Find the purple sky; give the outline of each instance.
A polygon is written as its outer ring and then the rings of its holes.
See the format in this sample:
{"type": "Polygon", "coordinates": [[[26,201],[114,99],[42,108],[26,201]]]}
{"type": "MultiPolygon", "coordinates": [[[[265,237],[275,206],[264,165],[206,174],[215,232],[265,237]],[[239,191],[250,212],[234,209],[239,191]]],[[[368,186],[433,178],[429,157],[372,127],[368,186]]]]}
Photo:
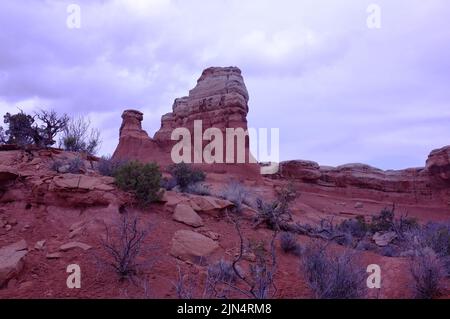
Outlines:
{"type": "Polygon", "coordinates": [[[103,142],[101,154],[112,153],[117,143],[121,111],[127,108],[135,108],[145,112],[144,127],[152,136],[159,127],[161,115],[170,111],[174,98],[184,96],[195,84],[203,69],[210,66],[239,66],[242,70],[250,95],[249,127],[280,127],[280,159],[311,159],[325,165],[337,165],[352,162],[361,162],[386,169],[422,166],[431,149],[450,144],[450,7],[447,0],[371,0],[319,0],[299,1],[201,0],[32,1],[2,0],[0,8],[0,113],[16,112],[18,106],[30,112],[37,108],[51,108],[74,115],[87,115],[102,132],[103,142]],[[69,29],[66,25],[67,5],[75,3],[81,6],[81,29],[69,29]],[[381,7],[381,29],[369,29],[366,24],[368,5],[373,2],[381,7]]]}

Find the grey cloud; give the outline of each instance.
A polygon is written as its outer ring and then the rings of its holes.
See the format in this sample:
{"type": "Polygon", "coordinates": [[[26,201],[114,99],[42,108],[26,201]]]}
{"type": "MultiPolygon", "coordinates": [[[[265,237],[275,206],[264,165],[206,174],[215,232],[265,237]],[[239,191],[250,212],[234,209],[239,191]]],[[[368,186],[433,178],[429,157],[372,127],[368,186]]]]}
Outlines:
{"type": "Polygon", "coordinates": [[[386,168],[396,168],[422,165],[428,152],[433,148],[448,144],[450,115],[448,111],[450,71],[450,37],[448,20],[450,9],[444,0],[423,1],[377,0],[382,10],[382,30],[370,30],[366,27],[367,3],[359,0],[247,1],[230,0],[214,1],[186,0],[110,1],[7,1],[2,2],[0,13],[0,107],[7,112],[23,102],[27,108],[47,106],[62,112],[90,114],[92,118],[109,119],[95,121],[104,133],[103,153],[111,153],[115,146],[121,111],[125,108],[138,108],[145,112],[145,127],[151,135],[159,126],[161,115],[169,111],[174,98],[187,94],[204,68],[213,65],[238,65],[243,71],[251,97],[249,123],[252,127],[280,127],[282,159],[303,158],[317,160],[325,164],[337,165],[350,161],[359,161],[386,168]],[[74,30],[66,28],[67,4],[77,2],[82,8],[82,29],[74,30]]]}

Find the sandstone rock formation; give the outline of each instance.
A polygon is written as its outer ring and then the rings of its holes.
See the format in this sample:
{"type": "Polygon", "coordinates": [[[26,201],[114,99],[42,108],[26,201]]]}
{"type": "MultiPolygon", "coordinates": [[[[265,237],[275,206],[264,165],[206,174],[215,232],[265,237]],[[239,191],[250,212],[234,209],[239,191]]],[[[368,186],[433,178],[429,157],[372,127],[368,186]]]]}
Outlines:
{"type": "Polygon", "coordinates": [[[7,284],[9,280],[19,275],[23,268],[24,264],[23,259],[28,253],[26,240],[22,240],[13,244],[0,248],[0,288],[7,284]]]}
{"type": "Polygon", "coordinates": [[[403,200],[417,202],[445,202],[448,198],[450,187],[450,146],[431,152],[425,167],[400,170],[390,170],[386,171],[363,164],[349,164],[336,167],[322,166],[315,162],[299,160],[287,161],[280,164],[279,178],[285,178],[294,180],[307,188],[317,187],[314,191],[330,191],[357,196],[379,200],[390,198],[395,201],[403,200]]]}
{"type": "Polygon", "coordinates": [[[191,206],[184,204],[178,204],[175,208],[173,215],[173,219],[177,221],[193,227],[200,227],[204,225],[202,218],[191,208],[191,206]]]}
{"type": "Polygon", "coordinates": [[[189,96],[176,99],[173,105],[173,112],[163,116],[161,122],[161,128],[155,135],[155,140],[163,143],[170,140],[171,132],[178,127],[185,127],[193,131],[194,120],[203,120],[203,128],[216,127],[223,130],[227,128],[240,128],[247,129],[247,122],[246,118],[248,111],[248,103],[249,97],[241,72],[238,68],[234,67],[219,68],[214,67],[204,70],[197,82],[197,86],[189,92],[189,96]]]}
{"type": "MultiPolygon", "coordinates": [[[[247,130],[247,121],[246,117],[249,110],[248,105],[249,96],[240,70],[235,67],[214,67],[204,70],[195,88],[190,91],[188,96],[175,99],[172,112],[162,116],[160,130],[151,138],[142,128],[141,123],[143,119],[143,114],[135,110],[126,110],[122,116],[123,121],[120,131],[119,144],[114,154],[114,158],[137,159],[143,161],[157,161],[162,167],[173,163],[170,153],[172,148],[178,141],[171,140],[172,131],[177,128],[187,128],[191,134],[191,143],[192,147],[191,162],[194,162],[194,121],[201,121],[201,135],[209,128],[218,128],[222,133],[224,145],[222,162],[226,163],[225,133],[227,128],[247,130]]],[[[236,158],[238,145],[236,140],[234,152],[235,164],[202,164],[203,170],[223,173],[231,173],[236,172],[241,174],[258,178],[260,168],[255,164],[249,164],[254,160],[250,155],[248,138],[246,138],[244,144],[245,163],[237,163],[236,158]]],[[[204,140],[202,146],[206,146],[210,141],[204,140]]]]}
{"type": "Polygon", "coordinates": [[[447,146],[440,149],[435,150],[431,152],[426,163],[426,168],[428,172],[437,186],[444,187],[450,187],[450,146],[447,146]]]}
{"type": "Polygon", "coordinates": [[[198,233],[192,231],[184,230],[178,230],[174,235],[172,242],[171,255],[180,259],[191,262],[200,264],[206,262],[208,257],[216,251],[219,247],[219,246],[215,241],[210,238],[198,233]]]}

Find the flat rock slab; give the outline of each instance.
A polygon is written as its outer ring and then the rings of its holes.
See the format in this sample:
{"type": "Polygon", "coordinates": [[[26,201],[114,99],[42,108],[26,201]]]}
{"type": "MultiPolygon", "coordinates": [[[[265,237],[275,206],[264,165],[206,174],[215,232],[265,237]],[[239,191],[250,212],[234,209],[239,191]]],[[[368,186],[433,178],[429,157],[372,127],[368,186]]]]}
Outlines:
{"type": "Polygon", "coordinates": [[[60,246],[59,250],[62,251],[67,251],[72,250],[78,248],[82,249],[86,251],[92,248],[92,247],[86,244],[79,242],[69,242],[71,243],[64,244],[60,246]]]}
{"type": "Polygon", "coordinates": [[[113,185],[114,183],[114,179],[109,177],[98,177],[90,176],[75,174],[65,174],[53,177],[53,184],[56,188],[65,189],[77,189],[89,191],[90,190],[94,190],[111,191],[115,189],[113,185]]]}
{"type": "Polygon", "coordinates": [[[197,233],[193,231],[185,230],[179,230],[173,235],[172,242],[171,255],[185,261],[188,261],[199,264],[206,261],[207,257],[209,256],[219,248],[218,243],[211,239],[201,234],[197,233]]]}
{"type": "Polygon", "coordinates": [[[233,207],[234,205],[232,202],[214,197],[210,196],[190,196],[190,202],[191,208],[192,206],[194,210],[202,212],[219,211],[226,208],[233,207]]]}
{"type": "Polygon", "coordinates": [[[10,280],[18,276],[22,270],[24,265],[23,259],[28,253],[26,240],[22,240],[13,244],[0,248],[0,287],[5,286],[8,282],[10,280]]]}
{"type": "Polygon", "coordinates": [[[175,208],[174,212],[173,217],[174,220],[185,224],[194,227],[200,227],[204,225],[202,218],[197,214],[191,206],[184,204],[178,204],[175,208]]]}

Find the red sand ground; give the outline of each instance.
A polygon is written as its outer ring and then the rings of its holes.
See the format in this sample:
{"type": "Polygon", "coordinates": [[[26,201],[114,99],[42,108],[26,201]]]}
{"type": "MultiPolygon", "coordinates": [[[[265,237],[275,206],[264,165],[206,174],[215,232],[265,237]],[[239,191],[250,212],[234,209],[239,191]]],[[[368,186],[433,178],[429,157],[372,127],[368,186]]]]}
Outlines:
{"type": "MultiPolygon", "coordinates": [[[[178,230],[192,228],[172,220],[172,211],[162,204],[155,204],[144,210],[137,211],[143,224],[151,224],[152,230],[146,242],[150,246],[157,244],[158,249],[149,252],[146,256],[156,261],[141,278],[145,285],[133,283],[129,281],[119,282],[115,273],[97,262],[95,256],[104,255],[100,242],[104,227],[103,222],[109,224],[119,215],[107,208],[80,209],[56,207],[50,203],[39,205],[33,204],[31,208],[27,209],[25,202],[2,203],[3,214],[12,215],[18,222],[12,230],[0,236],[0,247],[25,239],[31,249],[37,241],[46,239],[45,251],[31,250],[25,259],[25,266],[19,277],[10,281],[7,287],[0,290],[0,298],[177,298],[173,284],[177,276],[177,264],[187,273],[202,278],[206,268],[186,263],[176,259],[169,254],[173,234],[178,230]],[[50,260],[46,258],[47,252],[55,251],[60,245],[74,240],[68,238],[70,225],[80,221],[90,221],[89,226],[77,240],[90,245],[94,248],[87,252],[78,249],[63,253],[60,259],[50,260]],[[68,289],[66,285],[67,274],[66,270],[67,264],[80,264],[82,272],[82,289],[68,289]]],[[[313,223],[324,217],[334,216],[339,219],[347,213],[371,215],[392,204],[388,201],[383,203],[329,194],[325,195],[300,191],[299,196],[293,205],[294,219],[299,221],[313,223]],[[365,208],[357,210],[353,207],[356,202],[362,202],[365,208]]],[[[412,298],[411,293],[407,258],[393,258],[385,257],[369,252],[358,252],[366,264],[379,264],[382,269],[382,287],[378,292],[370,291],[369,298],[412,298]]],[[[300,262],[297,257],[283,253],[277,244],[278,268],[276,283],[278,290],[276,298],[312,298],[311,293],[300,271],[300,262]]],[[[238,249],[239,241],[233,225],[224,218],[219,218],[203,214],[204,228],[220,234],[220,250],[213,256],[218,259],[223,258],[231,260],[238,249]]],[[[422,207],[418,205],[401,205],[397,207],[397,212],[408,212],[410,216],[418,218],[422,222],[433,220],[448,220],[450,216],[449,207],[422,207]]],[[[264,229],[253,229],[249,221],[245,221],[242,225],[244,236],[250,239],[270,241],[271,232],[264,229]]],[[[262,184],[252,186],[256,195],[266,198],[274,197],[274,187],[283,182],[266,178],[262,184]]],[[[226,175],[212,174],[208,177],[208,181],[216,190],[226,182],[226,175]]],[[[299,244],[309,243],[309,237],[299,236],[299,244]]],[[[344,248],[334,244],[330,247],[340,250],[344,248]]],[[[450,298],[450,292],[442,297],[450,298]]]]}

